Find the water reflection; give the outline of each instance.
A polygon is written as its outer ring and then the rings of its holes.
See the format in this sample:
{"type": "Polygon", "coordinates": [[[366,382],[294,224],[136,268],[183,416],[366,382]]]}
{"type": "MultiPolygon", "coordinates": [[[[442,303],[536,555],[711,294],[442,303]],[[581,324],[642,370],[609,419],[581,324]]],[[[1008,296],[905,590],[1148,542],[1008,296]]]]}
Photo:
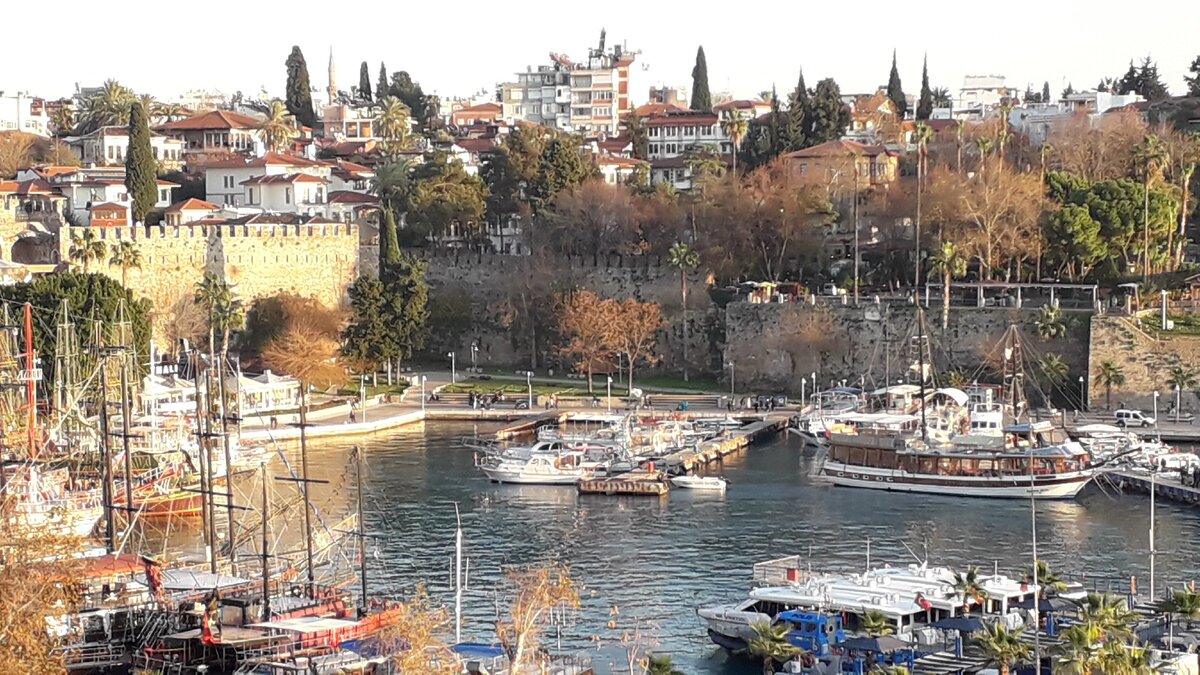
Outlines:
{"type": "MultiPolygon", "coordinates": [[[[872,563],[905,563],[927,554],[932,564],[997,566],[1011,572],[1026,569],[1030,555],[1029,503],[872,492],[836,488],[811,480],[812,458],[801,458],[800,447],[786,438],[729,459],[716,471],[732,481],[724,496],[677,490],[664,499],[580,496],[570,487],[495,485],[473,468],[473,451],[458,445],[459,437],[492,432],[493,426],[431,424],[424,428],[359,440],[367,452],[366,498],[368,531],[380,536],[372,551],[372,585],[380,591],[403,594],[424,581],[432,593],[449,601],[450,566],[453,553],[454,501],[461,506],[471,572],[465,635],[487,640],[496,611],[496,595],[505,566],[554,559],[570,564],[584,588],[584,607],[563,630],[563,642],[579,650],[595,649],[594,637],[611,642],[620,638],[605,627],[611,607],[656,624],[662,650],[675,654],[679,667],[689,673],[729,675],[757,670],[714,650],[693,610],[703,602],[737,598],[747,587],[752,563],[758,560],[812,550],[816,568],[864,569],[869,539],[872,563]]],[[[1078,501],[1038,504],[1039,553],[1056,568],[1123,577],[1133,573],[1144,579],[1148,568],[1148,501],[1143,495],[1113,496],[1090,487],[1078,501]]],[[[1159,587],[1194,576],[1194,559],[1200,552],[1198,511],[1159,502],[1159,587]]],[[[311,473],[331,483],[313,486],[314,499],[331,522],[352,509],[355,491],[348,449],[355,443],[326,441],[312,445],[311,473]]],[[[283,536],[294,542],[299,535],[299,513],[283,536]]],[[[599,653],[597,663],[607,663],[612,651],[599,653]]],[[[295,448],[288,449],[289,460],[298,468],[295,448]]],[[[273,487],[281,493],[295,488],[282,483],[273,487]]],[[[278,461],[271,467],[278,475],[286,472],[278,461]]]]}

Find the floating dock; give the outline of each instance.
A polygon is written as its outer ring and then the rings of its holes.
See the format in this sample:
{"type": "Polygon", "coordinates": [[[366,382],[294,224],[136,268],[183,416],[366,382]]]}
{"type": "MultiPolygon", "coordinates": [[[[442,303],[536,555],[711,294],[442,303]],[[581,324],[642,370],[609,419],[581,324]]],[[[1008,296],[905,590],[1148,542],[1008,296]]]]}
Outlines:
{"type": "Polygon", "coordinates": [[[786,413],[767,414],[760,419],[730,432],[724,437],[702,443],[694,450],[684,450],[671,454],[664,458],[669,465],[677,464],[690,473],[697,468],[722,459],[737,452],[763,437],[776,435],[786,428],[790,416],[786,413]]]}
{"type": "Polygon", "coordinates": [[[1129,471],[1110,471],[1105,474],[1122,490],[1130,490],[1150,494],[1152,482],[1157,496],[1176,502],[1193,505],[1200,505],[1200,488],[1186,486],[1181,482],[1177,472],[1159,472],[1152,481],[1149,473],[1129,471]]]}
{"type": "Polygon", "coordinates": [[[657,472],[639,472],[628,473],[613,477],[581,480],[578,484],[578,490],[580,494],[626,495],[635,496],[660,496],[668,493],[670,485],[665,476],[657,472]]]}

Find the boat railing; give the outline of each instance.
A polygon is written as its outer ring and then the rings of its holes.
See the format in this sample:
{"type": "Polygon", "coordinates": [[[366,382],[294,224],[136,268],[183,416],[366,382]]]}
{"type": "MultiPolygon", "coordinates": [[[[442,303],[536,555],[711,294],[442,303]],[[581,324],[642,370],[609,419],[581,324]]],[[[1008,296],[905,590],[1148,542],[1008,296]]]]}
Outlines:
{"type": "Polygon", "coordinates": [[[817,576],[807,569],[807,559],[798,555],[794,555],[753,564],[752,581],[760,585],[782,585],[803,583],[817,576]]]}
{"type": "Polygon", "coordinates": [[[904,438],[893,433],[883,432],[876,432],[869,429],[863,429],[855,434],[832,433],[830,437],[830,443],[834,445],[841,444],[870,448],[900,450],[906,447],[904,438]]]}

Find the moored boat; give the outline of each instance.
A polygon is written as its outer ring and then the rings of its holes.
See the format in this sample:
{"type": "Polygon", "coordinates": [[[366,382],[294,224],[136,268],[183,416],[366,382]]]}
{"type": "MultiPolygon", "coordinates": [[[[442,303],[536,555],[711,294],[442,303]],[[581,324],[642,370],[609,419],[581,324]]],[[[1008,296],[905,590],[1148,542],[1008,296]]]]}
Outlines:
{"type": "Polygon", "coordinates": [[[676,487],[695,490],[724,492],[727,487],[727,481],[723,478],[715,476],[703,476],[686,475],[682,476],[676,476],[671,478],[671,483],[676,487]]]}

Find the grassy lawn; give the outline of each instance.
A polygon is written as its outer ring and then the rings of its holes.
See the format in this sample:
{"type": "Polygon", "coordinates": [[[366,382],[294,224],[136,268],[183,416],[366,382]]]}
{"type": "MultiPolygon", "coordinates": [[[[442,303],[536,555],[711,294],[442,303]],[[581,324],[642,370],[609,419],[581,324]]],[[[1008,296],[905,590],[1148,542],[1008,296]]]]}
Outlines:
{"type": "MultiPolygon", "coordinates": [[[[485,380],[467,380],[452,385],[448,385],[441,390],[445,393],[501,393],[517,395],[526,395],[528,391],[527,385],[523,383],[505,381],[485,380]]],[[[540,384],[535,382],[532,387],[534,395],[588,396],[587,386],[577,387],[560,384],[540,384]]],[[[616,387],[612,389],[613,396],[624,395],[624,390],[616,387]]],[[[598,385],[595,389],[596,395],[604,395],[606,390],[598,385]]]]}
{"type": "Polygon", "coordinates": [[[719,392],[724,390],[725,386],[712,379],[700,377],[692,377],[689,381],[685,381],[679,376],[668,375],[639,377],[635,374],[635,386],[653,388],[657,387],[675,389],[683,389],[707,392],[719,392]]]}
{"type": "MultiPolygon", "coordinates": [[[[385,382],[381,382],[376,386],[367,386],[366,391],[366,396],[372,396],[390,394],[397,395],[401,394],[408,388],[409,384],[406,380],[403,380],[390,386],[385,382]]],[[[345,396],[358,396],[360,393],[356,381],[339,389],[337,394],[345,396]]]]}
{"type": "Polygon", "coordinates": [[[1174,322],[1174,330],[1162,331],[1158,315],[1141,317],[1138,322],[1142,329],[1152,333],[1184,335],[1200,335],[1200,315],[1186,314],[1169,315],[1169,319],[1174,322]]]}

